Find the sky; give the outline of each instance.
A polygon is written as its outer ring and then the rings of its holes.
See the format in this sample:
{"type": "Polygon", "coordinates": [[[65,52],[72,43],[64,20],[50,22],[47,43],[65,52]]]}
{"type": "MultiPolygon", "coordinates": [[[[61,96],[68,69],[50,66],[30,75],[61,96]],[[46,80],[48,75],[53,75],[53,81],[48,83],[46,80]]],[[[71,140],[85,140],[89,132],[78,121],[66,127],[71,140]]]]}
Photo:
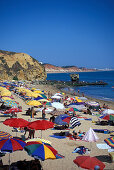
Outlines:
{"type": "Polygon", "coordinates": [[[8,51],[27,53],[40,62],[52,64],[58,66],[74,66],[92,68],[110,68],[114,69],[114,0],[0,0],[0,49],[8,51]]]}

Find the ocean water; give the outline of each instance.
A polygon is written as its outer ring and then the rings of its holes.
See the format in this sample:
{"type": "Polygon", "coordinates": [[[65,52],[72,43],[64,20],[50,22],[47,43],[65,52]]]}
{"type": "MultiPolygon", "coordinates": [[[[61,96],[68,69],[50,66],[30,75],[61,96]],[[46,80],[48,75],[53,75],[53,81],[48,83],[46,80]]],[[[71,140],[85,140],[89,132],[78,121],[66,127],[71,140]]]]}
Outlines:
{"type": "MultiPolygon", "coordinates": [[[[79,72],[79,77],[80,81],[86,81],[91,82],[102,81],[108,83],[108,85],[102,86],[87,86],[75,87],[71,87],[70,90],[76,92],[78,91],[76,90],[80,90],[80,95],[83,92],[85,95],[96,98],[96,99],[100,99],[108,101],[114,101],[114,88],[112,88],[114,85],[114,71],[101,71],[97,72],[79,72]]],[[[70,73],[50,73],[48,74],[47,75],[47,80],[70,81],[70,73]]],[[[65,90],[69,90],[67,87],[65,90]]]]}

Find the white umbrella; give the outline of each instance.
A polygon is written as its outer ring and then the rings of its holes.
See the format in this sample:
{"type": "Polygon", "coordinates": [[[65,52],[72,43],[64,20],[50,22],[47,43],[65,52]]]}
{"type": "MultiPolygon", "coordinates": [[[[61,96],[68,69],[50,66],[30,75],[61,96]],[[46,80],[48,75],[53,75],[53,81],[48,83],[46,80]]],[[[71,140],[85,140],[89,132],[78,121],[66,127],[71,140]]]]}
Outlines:
{"type": "Polygon", "coordinates": [[[86,100],[88,99],[85,97],[80,97],[77,99],[86,100]]]}
{"type": "Polygon", "coordinates": [[[88,109],[83,105],[70,105],[67,107],[70,107],[75,108],[79,110],[83,110],[88,109]]]}
{"type": "Polygon", "coordinates": [[[114,110],[109,109],[105,109],[102,113],[103,114],[114,114],[114,110]]]}
{"type": "Polygon", "coordinates": [[[60,93],[56,93],[56,94],[53,95],[55,96],[59,96],[63,97],[64,96],[60,93]]]}
{"type": "Polygon", "coordinates": [[[55,96],[50,97],[53,99],[61,99],[61,96],[53,95],[55,96]]]}
{"type": "Polygon", "coordinates": [[[52,107],[55,107],[57,109],[65,109],[63,104],[62,104],[58,102],[53,102],[52,105],[52,107]]]}

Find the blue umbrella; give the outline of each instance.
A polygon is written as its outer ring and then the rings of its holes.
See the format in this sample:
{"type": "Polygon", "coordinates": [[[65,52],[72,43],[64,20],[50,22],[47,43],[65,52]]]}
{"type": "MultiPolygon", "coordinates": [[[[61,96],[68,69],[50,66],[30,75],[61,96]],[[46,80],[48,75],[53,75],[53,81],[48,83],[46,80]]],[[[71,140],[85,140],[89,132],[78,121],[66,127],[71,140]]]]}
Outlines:
{"type": "Polygon", "coordinates": [[[70,117],[66,114],[62,114],[62,115],[57,116],[54,121],[54,123],[55,123],[59,125],[65,125],[69,123],[63,121],[65,118],[70,117]]]}
{"type": "Polygon", "coordinates": [[[38,97],[36,98],[33,99],[36,100],[45,99],[42,97],[38,97]]]}

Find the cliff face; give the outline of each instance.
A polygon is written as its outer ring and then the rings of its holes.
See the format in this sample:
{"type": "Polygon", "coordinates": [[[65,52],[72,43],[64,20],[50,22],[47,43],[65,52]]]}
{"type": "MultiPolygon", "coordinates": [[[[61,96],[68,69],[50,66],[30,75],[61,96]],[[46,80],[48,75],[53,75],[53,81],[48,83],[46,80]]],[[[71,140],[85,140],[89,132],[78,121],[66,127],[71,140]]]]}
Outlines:
{"type": "Polygon", "coordinates": [[[19,80],[45,80],[47,76],[46,72],[45,71],[45,67],[42,65],[35,59],[27,54],[23,53],[18,53],[6,51],[0,50],[0,79],[3,80],[11,80],[15,78],[19,80]]]}
{"type": "Polygon", "coordinates": [[[49,64],[44,64],[45,69],[47,73],[57,73],[62,72],[60,73],[73,72],[82,72],[95,71],[94,69],[80,68],[79,68],[75,66],[69,66],[63,67],[59,67],[49,64]]]}

